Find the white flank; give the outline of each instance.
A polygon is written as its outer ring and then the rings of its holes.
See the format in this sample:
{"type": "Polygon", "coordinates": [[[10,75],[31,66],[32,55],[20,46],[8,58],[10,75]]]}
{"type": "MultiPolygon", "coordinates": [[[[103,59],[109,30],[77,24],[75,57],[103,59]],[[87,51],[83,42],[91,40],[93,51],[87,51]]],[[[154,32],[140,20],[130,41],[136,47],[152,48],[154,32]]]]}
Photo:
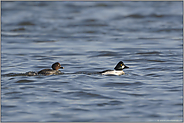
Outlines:
{"type": "Polygon", "coordinates": [[[122,71],[117,71],[113,70],[115,71],[108,71],[104,73],[101,74],[103,75],[119,75],[126,74],[122,71]]]}

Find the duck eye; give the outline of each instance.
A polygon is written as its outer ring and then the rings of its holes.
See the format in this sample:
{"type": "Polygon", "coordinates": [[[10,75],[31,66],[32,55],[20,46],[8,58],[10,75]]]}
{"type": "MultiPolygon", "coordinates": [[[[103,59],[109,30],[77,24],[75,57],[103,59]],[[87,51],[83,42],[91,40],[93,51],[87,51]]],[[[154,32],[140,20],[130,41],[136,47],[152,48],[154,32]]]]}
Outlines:
{"type": "Polygon", "coordinates": [[[122,67],[122,64],[121,65],[122,67]]]}

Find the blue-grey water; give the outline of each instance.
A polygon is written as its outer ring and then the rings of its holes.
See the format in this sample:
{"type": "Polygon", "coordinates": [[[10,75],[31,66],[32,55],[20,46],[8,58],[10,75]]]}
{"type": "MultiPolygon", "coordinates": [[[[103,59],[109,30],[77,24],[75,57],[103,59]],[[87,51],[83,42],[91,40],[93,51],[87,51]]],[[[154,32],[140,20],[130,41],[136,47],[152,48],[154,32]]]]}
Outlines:
{"type": "Polygon", "coordinates": [[[155,122],[160,121],[183,121],[183,35],[183,2],[81,2],[63,2],[1,2],[1,83],[1,121],[7,121],[26,122],[33,121],[48,122],[55,121],[59,122],[66,121],[70,122],[74,121],[99,122],[116,121],[120,122],[129,121],[134,122],[151,121],[155,122]],[[42,76],[44,75],[32,76],[28,76],[24,73],[31,71],[38,71],[42,69],[49,68],[55,62],[60,62],[64,69],[60,71],[65,74],[42,76]],[[119,61],[123,61],[129,68],[124,70],[125,75],[117,76],[106,76],[98,74],[87,74],[115,68],[114,67],[119,61]]]}

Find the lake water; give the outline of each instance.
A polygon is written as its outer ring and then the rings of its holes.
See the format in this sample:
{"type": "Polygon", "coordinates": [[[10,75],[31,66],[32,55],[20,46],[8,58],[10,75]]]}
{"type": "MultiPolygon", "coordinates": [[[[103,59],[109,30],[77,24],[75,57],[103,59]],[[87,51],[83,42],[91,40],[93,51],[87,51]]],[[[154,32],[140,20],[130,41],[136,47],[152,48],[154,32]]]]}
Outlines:
{"type": "Polygon", "coordinates": [[[53,121],[61,122],[65,121],[72,122],[76,121],[79,122],[106,122],[110,121],[119,122],[137,122],[148,121],[152,122],[163,121],[183,121],[183,12],[183,2],[63,2],[1,2],[2,11],[1,12],[1,73],[1,121],[31,122],[49,122],[53,121]],[[61,75],[40,76],[28,76],[24,73],[31,71],[38,71],[42,69],[49,68],[56,62],[60,62],[64,68],[61,75]],[[117,76],[106,76],[98,74],[87,74],[115,68],[114,67],[119,61],[123,61],[129,68],[124,70],[125,75],[117,76]]]}

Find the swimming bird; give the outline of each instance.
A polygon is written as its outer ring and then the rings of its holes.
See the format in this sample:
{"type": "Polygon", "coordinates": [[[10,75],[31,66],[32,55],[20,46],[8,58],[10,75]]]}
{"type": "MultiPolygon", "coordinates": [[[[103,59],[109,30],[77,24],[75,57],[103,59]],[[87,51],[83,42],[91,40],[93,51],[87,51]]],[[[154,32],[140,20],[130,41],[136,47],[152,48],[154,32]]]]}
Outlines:
{"type": "Polygon", "coordinates": [[[64,69],[64,67],[61,67],[60,63],[59,62],[55,62],[57,63],[52,64],[51,68],[52,66],[52,69],[44,69],[38,72],[38,74],[49,75],[60,73],[61,72],[57,69],[64,69]]]}
{"type": "Polygon", "coordinates": [[[129,68],[129,67],[125,65],[121,60],[115,67],[114,70],[107,70],[100,72],[102,75],[120,75],[125,74],[123,70],[124,69],[129,68]]]}

